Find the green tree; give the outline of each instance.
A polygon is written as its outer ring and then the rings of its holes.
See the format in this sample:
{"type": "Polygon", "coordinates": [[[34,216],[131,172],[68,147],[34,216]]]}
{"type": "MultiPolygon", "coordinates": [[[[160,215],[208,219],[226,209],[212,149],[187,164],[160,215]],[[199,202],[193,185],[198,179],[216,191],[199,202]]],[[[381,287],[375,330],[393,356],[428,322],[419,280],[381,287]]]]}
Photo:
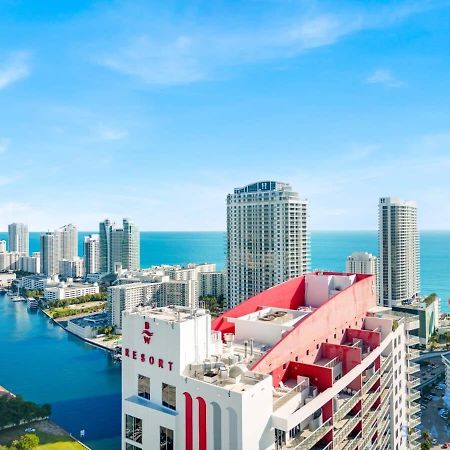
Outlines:
{"type": "Polygon", "coordinates": [[[35,448],[39,445],[39,437],[35,434],[25,434],[15,441],[13,441],[13,446],[14,446],[19,450],[31,450],[35,448]]]}
{"type": "Polygon", "coordinates": [[[431,436],[429,432],[427,431],[423,431],[422,434],[421,450],[430,450],[432,445],[431,436]]]}

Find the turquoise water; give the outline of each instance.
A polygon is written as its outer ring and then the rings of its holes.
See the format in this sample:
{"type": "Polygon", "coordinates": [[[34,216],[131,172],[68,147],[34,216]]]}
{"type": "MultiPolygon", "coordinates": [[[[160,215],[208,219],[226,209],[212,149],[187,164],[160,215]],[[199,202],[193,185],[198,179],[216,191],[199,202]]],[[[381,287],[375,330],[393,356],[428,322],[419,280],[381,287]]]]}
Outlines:
{"type": "MultiPolygon", "coordinates": [[[[13,303],[4,296],[0,296],[0,384],[34,401],[51,403],[53,407],[53,420],[77,436],[82,428],[86,431],[86,443],[94,450],[114,450],[120,448],[120,367],[112,362],[106,353],[84,343],[53,324],[39,312],[29,313],[25,305],[13,303]]],[[[141,234],[141,263],[143,267],[159,264],[181,264],[189,262],[216,262],[219,268],[223,267],[225,256],[225,234],[221,232],[193,232],[179,233],[145,232],[141,234]]],[[[377,254],[377,234],[370,232],[312,232],[312,268],[344,271],[346,258],[352,251],[367,251],[377,254]]],[[[443,300],[443,310],[450,295],[450,232],[423,232],[421,236],[422,289],[424,293],[437,292],[443,300]]],[[[30,233],[30,251],[39,251],[39,233],[30,233]]],[[[80,233],[80,255],[82,238],[86,233],[80,233]]],[[[6,233],[0,233],[0,239],[6,239],[6,233]]]]}

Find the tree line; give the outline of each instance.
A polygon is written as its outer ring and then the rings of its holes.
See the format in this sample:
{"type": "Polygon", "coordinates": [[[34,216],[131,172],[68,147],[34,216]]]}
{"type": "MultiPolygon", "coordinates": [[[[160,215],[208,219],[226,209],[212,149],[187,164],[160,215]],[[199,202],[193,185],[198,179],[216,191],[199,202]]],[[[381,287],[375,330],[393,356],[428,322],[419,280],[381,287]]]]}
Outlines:
{"type": "Polygon", "coordinates": [[[91,302],[98,301],[105,301],[107,298],[107,292],[100,292],[95,294],[89,294],[82,296],[74,298],[70,298],[57,300],[51,300],[47,301],[47,308],[63,308],[72,305],[91,302]]]}
{"type": "Polygon", "coordinates": [[[11,424],[18,425],[22,422],[28,422],[33,420],[50,416],[51,412],[51,407],[49,404],[39,405],[33,402],[27,401],[20,396],[0,396],[0,428],[11,424]]]}

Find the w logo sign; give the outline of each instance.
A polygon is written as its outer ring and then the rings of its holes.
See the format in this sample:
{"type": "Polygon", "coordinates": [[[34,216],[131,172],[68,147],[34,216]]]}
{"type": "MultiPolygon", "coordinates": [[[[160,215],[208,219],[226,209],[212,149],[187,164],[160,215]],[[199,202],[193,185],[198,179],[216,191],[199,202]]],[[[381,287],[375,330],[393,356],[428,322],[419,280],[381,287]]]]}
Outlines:
{"type": "Polygon", "coordinates": [[[145,322],[144,325],[144,330],[142,331],[143,339],[145,344],[150,344],[151,340],[151,338],[153,335],[153,334],[150,330],[150,324],[149,322],[145,322]]]}

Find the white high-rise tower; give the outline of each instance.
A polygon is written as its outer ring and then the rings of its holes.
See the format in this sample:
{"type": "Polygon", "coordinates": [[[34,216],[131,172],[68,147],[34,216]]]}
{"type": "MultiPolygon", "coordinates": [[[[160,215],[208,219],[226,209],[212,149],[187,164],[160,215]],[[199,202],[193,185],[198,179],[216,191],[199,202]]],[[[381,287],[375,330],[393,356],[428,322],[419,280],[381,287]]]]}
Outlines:
{"type": "Polygon", "coordinates": [[[29,238],[28,225],[21,223],[13,223],[8,225],[8,229],[9,251],[14,252],[23,253],[29,256],[29,238]]]}
{"type": "Polygon", "coordinates": [[[98,234],[94,234],[92,235],[84,237],[83,249],[84,265],[86,274],[92,274],[100,272],[100,239],[98,234]]]}
{"type": "Polygon", "coordinates": [[[382,197],[379,202],[379,254],[380,270],[379,274],[380,294],[380,301],[383,306],[399,305],[405,300],[414,298],[420,293],[420,250],[419,235],[417,225],[417,211],[416,202],[406,201],[391,197],[382,197]]]}
{"type": "Polygon", "coordinates": [[[250,297],[264,290],[308,271],[310,262],[310,242],[307,223],[307,201],[300,199],[298,193],[294,192],[289,184],[272,181],[265,181],[251,184],[241,188],[235,188],[234,193],[227,196],[227,301],[228,307],[233,307],[250,297]]]}
{"type": "Polygon", "coordinates": [[[53,232],[48,232],[40,236],[40,269],[41,273],[50,276],[57,275],[59,272],[59,261],[61,260],[61,256],[60,233],[57,231],[53,232]]]}
{"type": "Polygon", "coordinates": [[[71,261],[75,260],[78,256],[78,233],[77,228],[74,224],[70,224],[62,226],[57,231],[60,235],[60,239],[61,251],[60,258],[71,261]]]}

